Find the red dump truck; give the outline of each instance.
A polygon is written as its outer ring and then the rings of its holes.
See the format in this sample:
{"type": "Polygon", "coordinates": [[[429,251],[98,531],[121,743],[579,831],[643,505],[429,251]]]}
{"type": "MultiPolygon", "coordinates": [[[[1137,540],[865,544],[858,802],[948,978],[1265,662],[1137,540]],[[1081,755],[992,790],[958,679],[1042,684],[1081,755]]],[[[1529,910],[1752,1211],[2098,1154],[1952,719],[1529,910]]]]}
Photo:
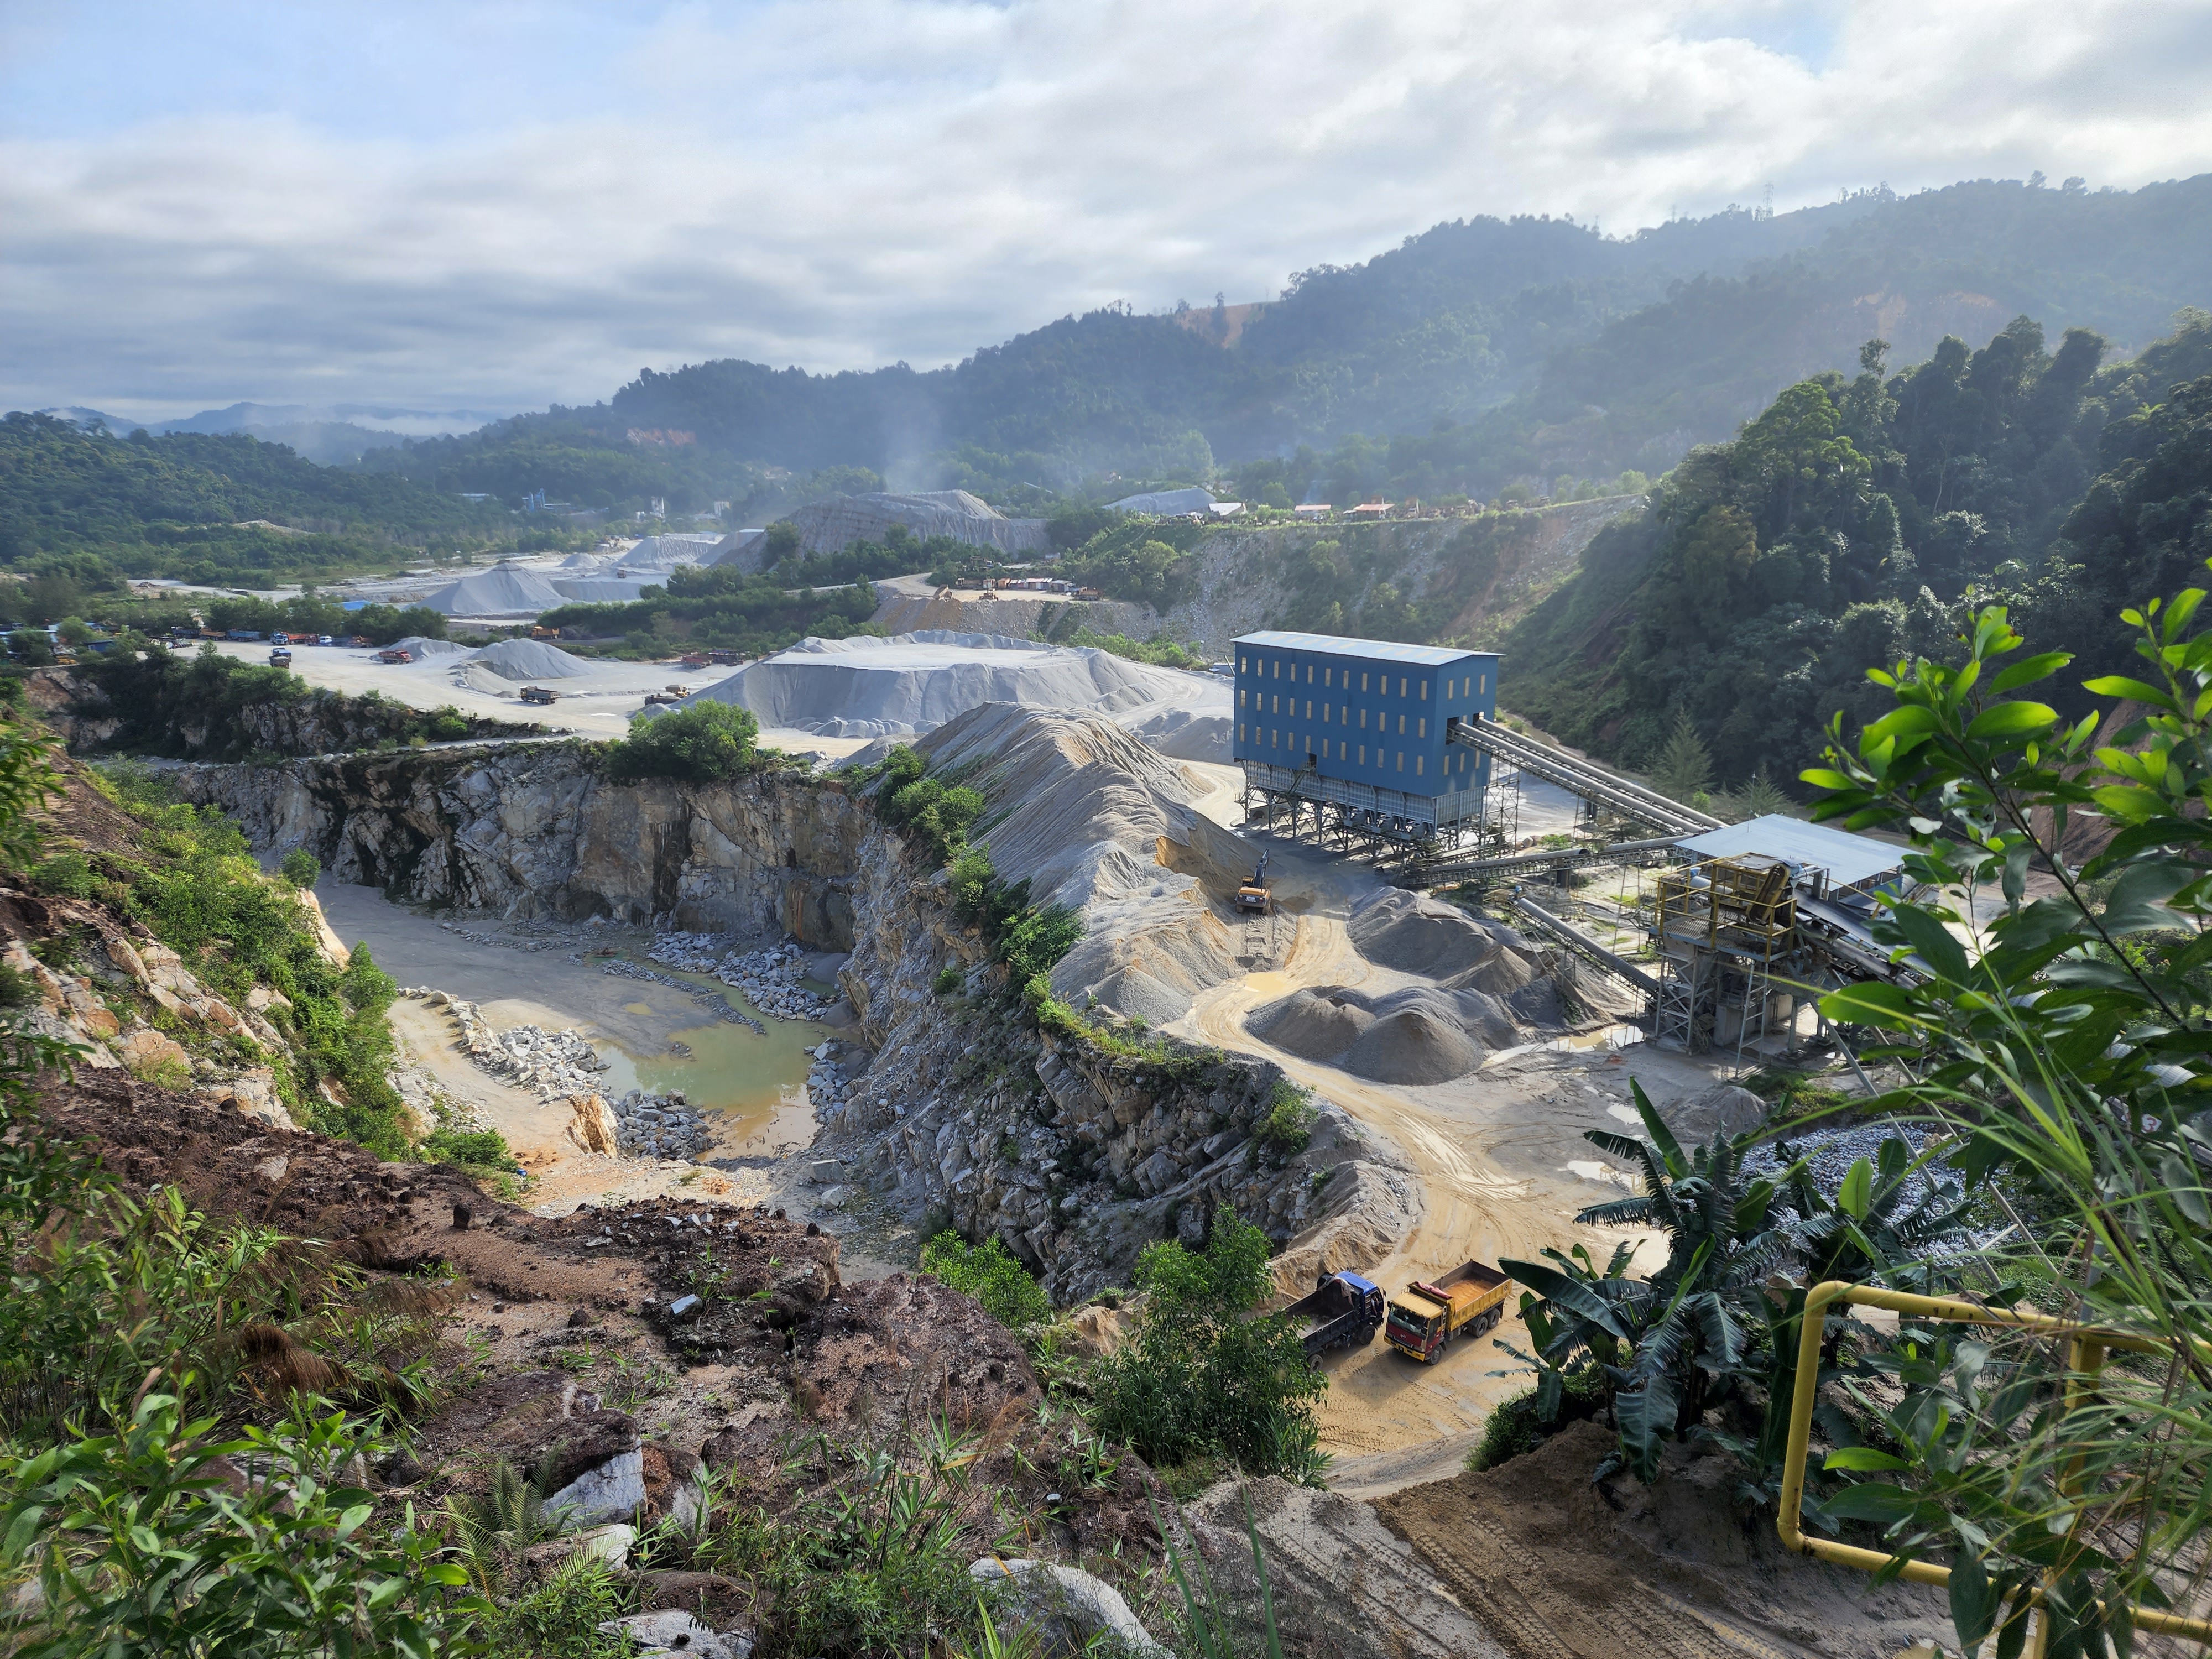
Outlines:
{"type": "Polygon", "coordinates": [[[1412,1282],[1404,1291],[1389,1298],[1384,1332],[1387,1342],[1399,1352],[1424,1363],[1436,1363],[1455,1334],[1478,1335],[1497,1326],[1503,1316],[1503,1304],[1512,1288],[1512,1280],[1498,1270],[1474,1259],[1437,1279],[1412,1282]]]}

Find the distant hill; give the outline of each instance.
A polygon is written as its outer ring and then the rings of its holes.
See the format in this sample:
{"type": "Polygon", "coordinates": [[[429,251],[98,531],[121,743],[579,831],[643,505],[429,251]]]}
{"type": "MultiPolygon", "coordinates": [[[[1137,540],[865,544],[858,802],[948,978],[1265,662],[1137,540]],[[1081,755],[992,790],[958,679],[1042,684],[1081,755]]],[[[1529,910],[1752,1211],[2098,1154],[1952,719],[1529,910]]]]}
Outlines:
{"type": "Polygon", "coordinates": [[[0,421],[0,567],[27,568],[55,557],[87,555],[115,571],[216,580],[307,574],[421,548],[434,538],[478,546],[514,538],[513,522],[505,508],[440,495],[407,480],[319,465],[280,446],[243,434],[177,433],[158,437],[140,430],[121,439],[47,416],[17,412],[0,421]]]}
{"type": "Polygon", "coordinates": [[[502,421],[471,435],[377,449],[361,464],[451,489],[531,490],[618,507],[654,493],[686,509],[720,497],[773,506],[772,475],[862,468],[897,488],[969,487],[1009,510],[1032,509],[1054,493],[1196,479],[1259,458],[1281,463],[1286,489],[1491,495],[1510,480],[1663,471],[1695,443],[1723,439],[1781,389],[1812,372],[1852,369],[1860,343],[1883,337],[1900,360],[1927,356],[1948,333],[1980,340],[2025,313],[2052,332],[2087,326],[2126,351],[2157,337],[2181,307],[2212,303],[2212,174],[2126,192],[1981,180],[1902,198],[1881,189],[1785,215],[1740,209],[1613,238],[1566,219],[1483,217],[1443,224],[1362,264],[1302,271],[1277,301],[1144,317],[1119,307],[1057,320],[942,369],[817,374],[726,359],[641,376],[603,404],[502,421]]]}

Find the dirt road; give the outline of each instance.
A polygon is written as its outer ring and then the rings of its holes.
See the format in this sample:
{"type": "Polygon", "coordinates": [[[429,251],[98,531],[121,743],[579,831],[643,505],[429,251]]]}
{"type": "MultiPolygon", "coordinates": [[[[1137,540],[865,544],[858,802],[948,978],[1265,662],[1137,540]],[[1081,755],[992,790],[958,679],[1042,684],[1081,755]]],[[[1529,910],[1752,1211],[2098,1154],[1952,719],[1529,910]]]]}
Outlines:
{"type": "MultiPolygon", "coordinates": [[[[1576,1212],[1630,1190],[1629,1176],[1583,1138],[1585,1130],[1634,1125],[1627,1081],[1637,1077],[1656,1102],[1705,1088],[1717,1075],[1711,1065],[1639,1046],[1619,1048],[1597,1032],[1563,1046],[1499,1056],[1471,1075],[1435,1087],[1381,1085],[1286,1052],[1253,1036],[1243,1024],[1250,1011],[1305,986],[1349,986],[1376,994],[1425,981],[1371,964],[1352,946],[1343,920],[1354,902],[1383,884],[1368,866],[1291,842],[1254,840],[1267,848],[1279,914],[1272,970],[1251,973],[1203,992],[1174,1034],[1268,1060],[1390,1144],[1420,1177],[1422,1213],[1391,1256],[1370,1270],[1386,1290],[1455,1267],[1468,1259],[1536,1258],[1543,1249],[1586,1245],[1601,1261],[1624,1237],[1656,1262],[1653,1241],[1573,1222],[1576,1212]]],[[[1322,1413],[1322,1447],[1335,1455],[1332,1486],[1370,1497],[1456,1473],[1495,1404],[1528,1385],[1525,1368],[1507,1349],[1528,1346],[1525,1325],[1510,1316],[1488,1336],[1454,1346],[1432,1366],[1409,1362],[1381,1342],[1328,1359],[1332,1384],[1322,1413]]],[[[1199,809],[1234,828],[1235,769],[1193,767],[1218,786],[1199,809]]]]}

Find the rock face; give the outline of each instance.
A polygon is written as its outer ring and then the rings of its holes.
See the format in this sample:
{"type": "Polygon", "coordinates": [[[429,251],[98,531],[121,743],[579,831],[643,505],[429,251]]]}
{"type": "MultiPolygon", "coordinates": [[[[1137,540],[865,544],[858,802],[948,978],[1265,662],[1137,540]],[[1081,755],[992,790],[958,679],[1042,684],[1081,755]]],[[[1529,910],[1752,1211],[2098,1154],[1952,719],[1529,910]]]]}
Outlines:
{"type": "Polygon", "coordinates": [[[969,712],[924,741],[937,764],[975,778],[992,800],[1016,804],[982,837],[1003,878],[1029,880],[1033,898],[1080,908],[1090,933],[1052,975],[1055,994],[1073,1006],[1097,999],[1109,1041],[1046,1034],[1025,1014],[988,940],[954,911],[945,884],[838,782],[775,773],[716,787],[606,783],[579,746],[298,761],[275,768],[189,768],[180,776],[187,798],[224,805],[258,846],[307,846],[338,879],[378,884],[410,898],[501,909],[509,916],[610,915],[703,933],[776,927],[818,948],[851,952],[837,978],[859,1018],[858,1039],[820,1055],[813,1080],[820,1154],[848,1203],[872,1194],[919,1224],[1001,1237],[1066,1302],[1127,1279],[1139,1249],[1160,1237],[1199,1244],[1224,1203],[1286,1249],[1278,1272],[1284,1286],[1309,1286],[1314,1269],[1372,1266],[1419,1213],[1415,1188],[1397,1161],[1341,1112],[1323,1108],[1304,1146],[1255,1139],[1281,1077],[1273,1066],[1193,1051],[1117,1025],[1111,1009],[1171,1019],[1200,988],[1238,970],[1213,892],[1245,866],[1243,844],[1183,804],[1199,787],[1180,769],[1105,722],[993,704],[969,712]],[[946,969],[957,969],[959,994],[939,994],[946,969]]]}
{"type": "Polygon", "coordinates": [[[379,886],[405,899],[495,912],[507,918],[605,916],[709,932],[779,930],[820,949],[851,948],[851,888],[872,817],[835,781],[775,772],[725,784],[608,783],[582,744],[547,744],[509,749],[312,758],[271,767],[189,767],[175,775],[185,798],[229,811],[259,848],[306,847],[338,881],[379,886]]]}

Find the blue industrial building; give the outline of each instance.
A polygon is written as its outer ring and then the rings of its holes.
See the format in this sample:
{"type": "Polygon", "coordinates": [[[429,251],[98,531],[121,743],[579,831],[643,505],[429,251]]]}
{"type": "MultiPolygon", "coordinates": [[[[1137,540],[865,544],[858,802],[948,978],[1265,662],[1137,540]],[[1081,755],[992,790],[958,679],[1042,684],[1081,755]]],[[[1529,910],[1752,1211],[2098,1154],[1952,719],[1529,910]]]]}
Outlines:
{"type": "Polygon", "coordinates": [[[1248,792],[1259,793],[1269,823],[1279,807],[1291,810],[1294,834],[1302,809],[1311,806],[1316,824],[1413,841],[1456,840],[1460,826],[1480,821],[1490,777],[1490,757],[1469,745],[1446,743],[1447,722],[1495,716],[1498,658],[1492,653],[1282,631],[1265,631],[1235,641],[1236,723],[1232,757],[1244,772],[1248,792]],[[1322,808],[1335,809],[1335,825],[1323,823],[1322,808]]]}

